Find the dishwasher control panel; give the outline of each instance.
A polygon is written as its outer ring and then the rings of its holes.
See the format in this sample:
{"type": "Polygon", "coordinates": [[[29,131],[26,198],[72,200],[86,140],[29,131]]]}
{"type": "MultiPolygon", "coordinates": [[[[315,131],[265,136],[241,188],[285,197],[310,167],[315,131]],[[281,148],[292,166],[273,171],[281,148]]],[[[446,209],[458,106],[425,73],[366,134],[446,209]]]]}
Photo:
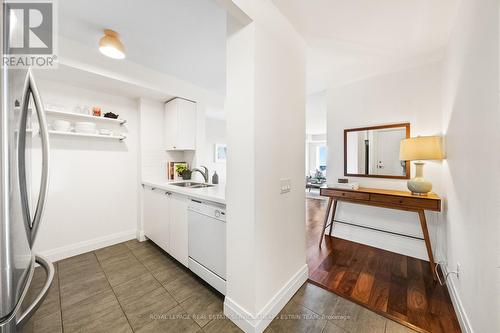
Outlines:
{"type": "Polygon", "coordinates": [[[226,219],[226,211],[224,206],[217,204],[213,203],[205,202],[195,199],[191,199],[189,203],[188,209],[194,212],[208,216],[214,218],[218,220],[225,221],[226,219]]]}

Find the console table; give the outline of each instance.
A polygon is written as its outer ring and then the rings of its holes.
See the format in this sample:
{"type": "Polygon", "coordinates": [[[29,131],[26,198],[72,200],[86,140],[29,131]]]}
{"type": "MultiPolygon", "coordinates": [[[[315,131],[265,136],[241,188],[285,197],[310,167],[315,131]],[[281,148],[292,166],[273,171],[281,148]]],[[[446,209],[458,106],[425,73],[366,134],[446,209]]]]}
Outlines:
{"type": "Polygon", "coordinates": [[[441,212],[441,201],[440,197],[433,193],[423,196],[417,196],[413,195],[409,192],[370,188],[360,188],[356,190],[333,188],[320,188],[320,195],[329,197],[329,201],[320,238],[320,248],[325,230],[329,226],[329,235],[331,236],[338,201],[342,201],[357,204],[368,205],[392,209],[416,212],[418,214],[427,251],[428,254],[430,267],[434,280],[436,280],[435,264],[425,214],[425,210],[441,212]],[[331,221],[328,225],[328,219],[332,208],[331,221]]]}

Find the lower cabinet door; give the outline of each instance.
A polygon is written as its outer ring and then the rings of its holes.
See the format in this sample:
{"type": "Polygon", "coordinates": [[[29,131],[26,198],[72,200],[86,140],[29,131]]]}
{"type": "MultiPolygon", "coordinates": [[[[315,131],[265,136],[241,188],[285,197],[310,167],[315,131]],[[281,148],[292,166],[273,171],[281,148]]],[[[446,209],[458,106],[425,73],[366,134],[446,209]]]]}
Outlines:
{"type": "Polygon", "coordinates": [[[170,216],[170,195],[164,191],[147,188],[144,190],[143,203],[143,222],[144,232],[147,238],[148,238],[165,251],[169,252],[170,244],[170,228],[169,224],[170,216]]]}
{"type": "Polygon", "coordinates": [[[174,194],[170,195],[170,248],[168,252],[178,261],[187,267],[188,265],[188,223],[187,219],[188,205],[188,201],[187,197],[182,196],[174,194]]]}

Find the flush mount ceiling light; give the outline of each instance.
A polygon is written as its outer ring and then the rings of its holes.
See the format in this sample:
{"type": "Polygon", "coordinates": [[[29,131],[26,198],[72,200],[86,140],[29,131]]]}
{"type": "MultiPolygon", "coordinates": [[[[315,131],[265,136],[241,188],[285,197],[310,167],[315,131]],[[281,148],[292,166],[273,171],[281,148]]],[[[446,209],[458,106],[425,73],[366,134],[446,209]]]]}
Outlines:
{"type": "Polygon", "coordinates": [[[119,39],[119,34],[111,29],[104,29],[104,36],[100,39],[99,44],[99,51],[103,54],[111,58],[116,59],[124,59],[125,57],[124,47],[122,43],[119,39]]]}

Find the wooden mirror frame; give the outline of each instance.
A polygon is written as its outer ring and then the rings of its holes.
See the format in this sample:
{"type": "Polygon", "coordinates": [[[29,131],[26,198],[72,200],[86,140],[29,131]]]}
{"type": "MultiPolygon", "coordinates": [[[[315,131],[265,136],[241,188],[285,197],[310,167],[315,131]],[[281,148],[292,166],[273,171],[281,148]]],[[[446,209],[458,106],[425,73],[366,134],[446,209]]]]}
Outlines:
{"type": "Polygon", "coordinates": [[[402,127],[406,128],[406,138],[410,138],[410,123],[400,123],[396,124],[382,125],[375,126],[346,129],[344,131],[344,176],[357,177],[379,178],[398,179],[410,179],[410,162],[405,160],[406,168],[406,174],[407,175],[403,176],[381,175],[351,174],[347,172],[347,135],[349,132],[353,132],[371,130],[391,128],[402,127]]]}

